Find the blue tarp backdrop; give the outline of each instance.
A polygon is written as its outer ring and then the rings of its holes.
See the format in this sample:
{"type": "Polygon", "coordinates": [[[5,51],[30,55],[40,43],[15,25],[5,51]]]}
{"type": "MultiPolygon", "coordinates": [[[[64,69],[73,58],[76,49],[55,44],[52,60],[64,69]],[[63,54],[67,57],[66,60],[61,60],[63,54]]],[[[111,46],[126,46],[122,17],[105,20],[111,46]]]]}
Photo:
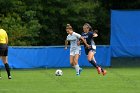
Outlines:
{"type": "Polygon", "coordinates": [[[140,10],[138,11],[126,11],[112,10],[111,13],[111,56],[114,57],[140,57],[140,10]]]}
{"type": "MultiPolygon", "coordinates": [[[[65,50],[64,49],[63,45],[62,47],[9,47],[9,52],[8,56],[9,64],[11,68],[48,68],[57,67],[55,68],[64,67],[71,67],[69,61],[69,49],[65,50]]],[[[97,52],[95,56],[98,63],[99,64],[103,66],[110,66],[110,47],[108,46],[97,46],[97,52]]],[[[79,65],[82,66],[91,66],[88,61],[87,62],[86,56],[84,52],[83,45],[82,48],[82,53],[79,60],[79,65]]],[[[1,61],[0,64],[3,68],[3,65],[1,61]]]]}

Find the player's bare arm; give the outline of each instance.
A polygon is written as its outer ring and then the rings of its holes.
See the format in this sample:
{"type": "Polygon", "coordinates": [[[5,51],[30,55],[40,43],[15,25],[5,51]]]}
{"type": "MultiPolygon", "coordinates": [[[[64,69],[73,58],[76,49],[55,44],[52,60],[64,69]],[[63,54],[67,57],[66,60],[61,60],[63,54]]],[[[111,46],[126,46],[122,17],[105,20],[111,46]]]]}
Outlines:
{"type": "Polygon", "coordinates": [[[99,34],[95,33],[94,32],[93,37],[98,37],[98,35],[99,34]]]}
{"type": "Polygon", "coordinates": [[[65,40],[65,49],[67,49],[68,45],[68,40],[65,40]]]}
{"type": "Polygon", "coordinates": [[[94,30],[93,37],[98,37],[98,30],[94,30]]]}
{"type": "Polygon", "coordinates": [[[80,38],[86,46],[88,48],[90,48],[90,44],[89,46],[86,41],[83,37],[80,38]]]}

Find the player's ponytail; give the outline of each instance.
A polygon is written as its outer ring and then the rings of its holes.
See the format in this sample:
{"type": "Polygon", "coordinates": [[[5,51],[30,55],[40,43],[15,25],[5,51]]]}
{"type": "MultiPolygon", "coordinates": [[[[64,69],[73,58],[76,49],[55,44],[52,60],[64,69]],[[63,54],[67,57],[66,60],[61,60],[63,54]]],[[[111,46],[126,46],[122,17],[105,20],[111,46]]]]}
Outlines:
{"type": "Polygon", "coordinates": [[[98,34],[98,30],[94,30],[94,33],[98,34]]]}

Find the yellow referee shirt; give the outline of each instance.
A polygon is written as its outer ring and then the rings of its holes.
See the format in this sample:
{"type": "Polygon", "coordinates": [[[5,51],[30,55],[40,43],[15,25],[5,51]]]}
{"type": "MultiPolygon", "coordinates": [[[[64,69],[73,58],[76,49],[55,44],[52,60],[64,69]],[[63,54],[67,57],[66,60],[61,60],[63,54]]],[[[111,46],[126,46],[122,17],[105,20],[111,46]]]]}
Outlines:
{"type": "Polygon", "coordinates": [[[8,42],[8,37],[6,31],[2,29],[0,29],[0,43],[5,44],[9,43],[8,42]]]}

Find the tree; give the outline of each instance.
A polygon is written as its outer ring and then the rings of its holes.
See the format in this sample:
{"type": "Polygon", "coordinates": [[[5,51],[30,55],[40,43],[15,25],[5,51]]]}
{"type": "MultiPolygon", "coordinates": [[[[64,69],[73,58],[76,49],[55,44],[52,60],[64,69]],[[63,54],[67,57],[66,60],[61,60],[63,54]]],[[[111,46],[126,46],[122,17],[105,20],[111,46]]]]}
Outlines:
{"type": "MultiPolygon", "coordinates": [[[[7,32],[9,36],[9,45],[17,45],[15,46],[21,45],[19,46],[24,45],[37,45],[39,41],[35,40],[39,36],[38,34],[41,27],[41,25],[39,23],[38,19],[36,19],[36,10],[27,10],[28,8],[26,6],[25,2],[20,1],[18,0],[14,0],[11,4],[13,5],[9,5],[11,9],[9,12],[4,12],[6,13],[1,16],[1,25],[7,32]],[[24,11],[25,10],[27,11],[24,11]]],[[[2,3],[5,4],[5,2],[2,3]]]]}
{"type": "MultiPolygon", "coordinates": [[[[79,0],[60,0],[46,0],[48,1],[44,1],[43,5],[44,7],[43,12],[45,17],[42,24],[45,24],[42,29],[43,29],[40,34],[40,36],[47,45],[60,45],[64,44],[64,40],[65,40],[67,33],[66,35],[65,28],[66,24],[69,23],[73,26],[74,30],[79,33],[82,33],[82,27],[85,22],[91,23],[92,26],[96,28],[99,28],[95,26],[99,26],[96,17],[97,19],[97,15],[101,15],[95,12],[98,12],[95,10],[100,10],[100,2],[98,2],[98,0],[79,0]]],[[[44,42],[41,43],[44,44],[44,42]]],[[[100,22],[102,21],[101,19],[100,22]]]]}
{"type": "Polygon", "coordinates": [[[83,24],[87,22],[91,24],[93,28],[94,29],[98,29],[99,31],[99,37],[95,39],[96,44],[109,44],[110,40],[110,10],[113,9],[139,9],[140,7],[140,2],[139,0],[135,0],[135,2],[132,0],[0,0],[0,24],[7,32],[9,36],[9,45],[21,46],[26,45],[63,45],[66,38],[67,34],[65,31],[65,27],[67,23],[70,23],[73,27],[74,31],[78,33],[82,33],[82,28],[83,24]]]}

